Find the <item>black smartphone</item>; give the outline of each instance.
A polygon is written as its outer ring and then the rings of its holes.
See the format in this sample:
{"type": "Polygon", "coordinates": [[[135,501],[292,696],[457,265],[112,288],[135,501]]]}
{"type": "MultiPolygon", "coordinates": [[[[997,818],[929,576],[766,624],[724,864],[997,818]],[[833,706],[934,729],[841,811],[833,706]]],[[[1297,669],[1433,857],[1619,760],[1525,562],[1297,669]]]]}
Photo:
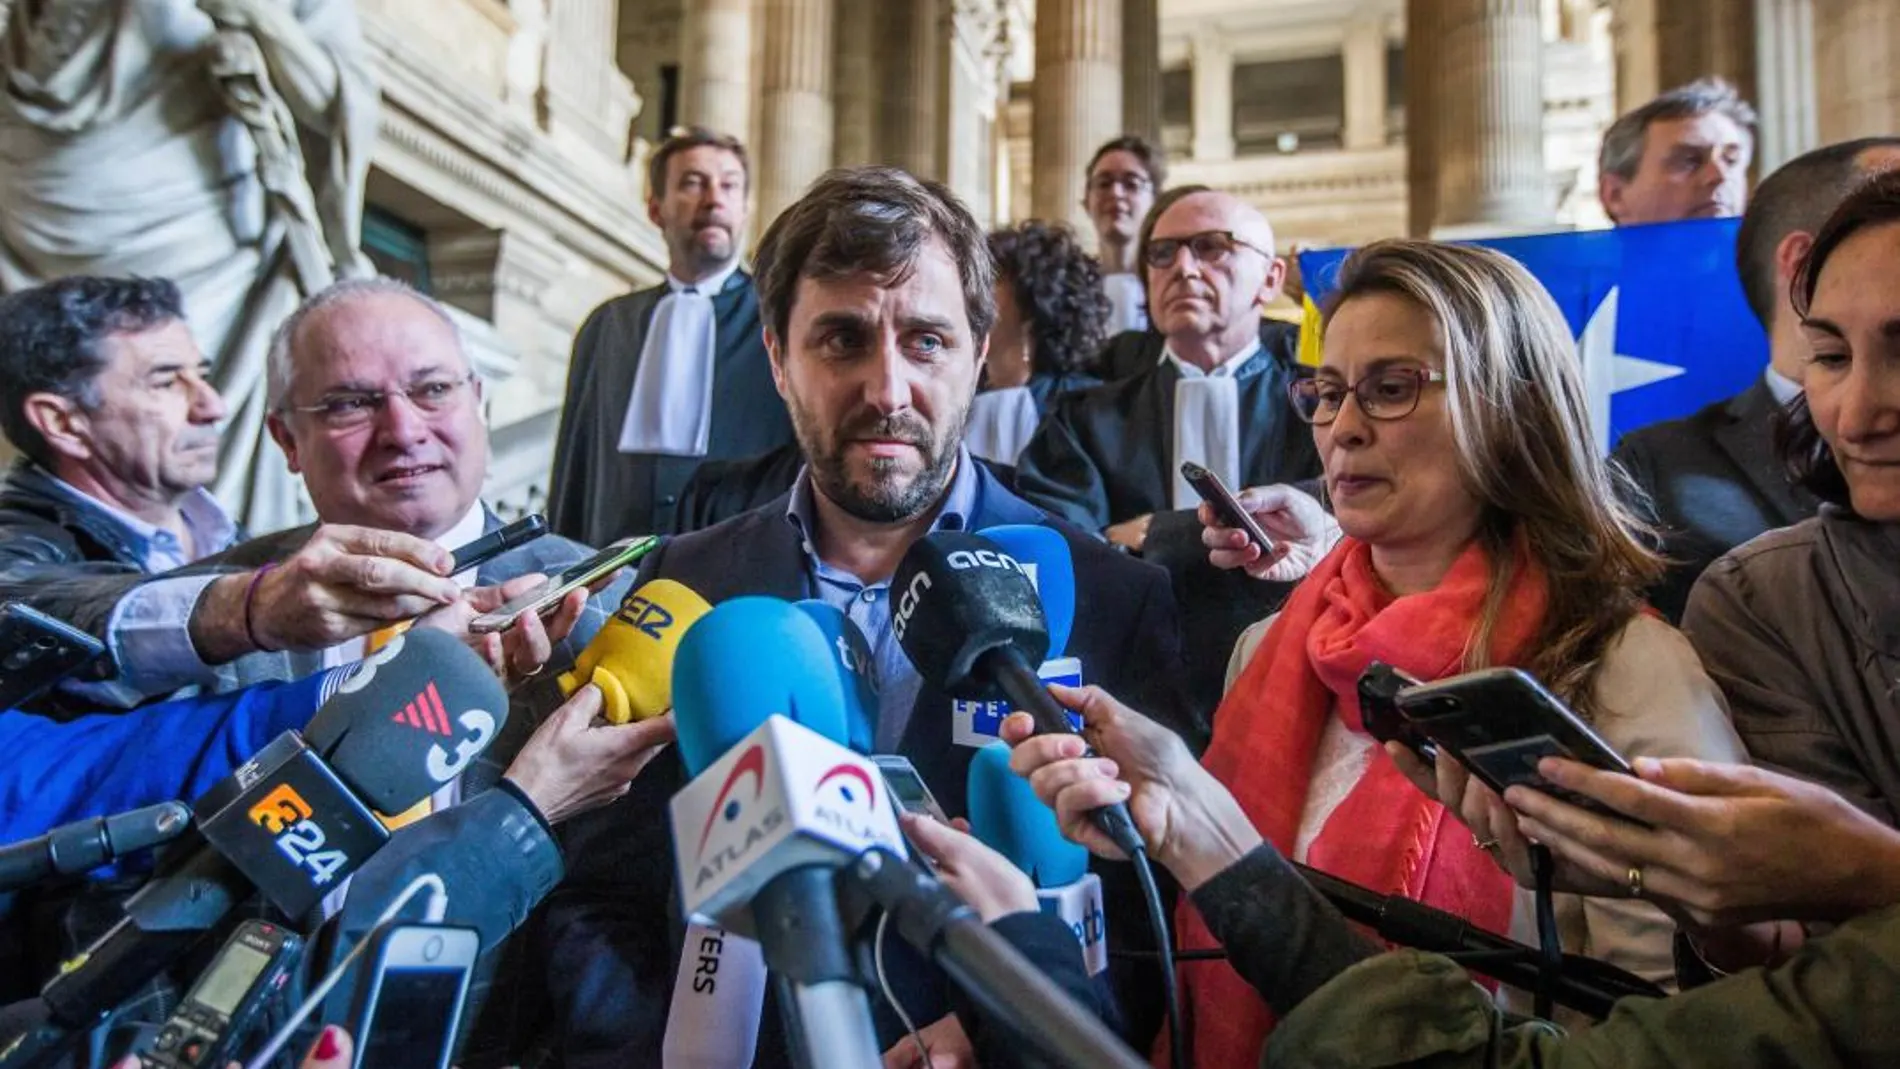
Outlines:
{"type": "Polygon", "coordinates": [[[278,925],[256,920],[241,922],[159,1032],[153,1051],[143,1056],[144,1064],[155,1069],[222,1068],[237,1058],[238,1047],[261,1016],[270,999],[284,987],[303,943],[300,937],[278,925]]]}
{"type": "Polygon", "coordinates": [[[589,558],[570,566],[533,589],[513,598],[497,609],[477,616],[470,624],[470,632],[480,634],[503,631],[512,626],[518,618],[530,612],[545,615],[554,611],[570,591],[595,585],[621,568],[636,562],[660,544],[659,536],[647,535],[617,541],[589,558]]]}
{"type": "Polygon", "coordinates": [[[1418,681],[1405,673],[1381,662],[1374,660],[1358,678],[1357,689],[1362,723],[1368,733],[1381,743],[1395,741],[1402,743],[1426,765],[1436,767],[1437,746],[1398,709],[1396,699],[1401,690],[1418,685],[1418,681]]]}
{"type": "Polygon", "coordinates": [[[473,540],[453,551],[452,575],[477,568],[500,555],[543,536],[548,533],[547,521],[541,514],[530,514],[473,540]]]}
{"type": "Polygon", "coordinates": [[[387,930],[372,949],[367,974],[358,987],[357,1005],[352,1016],[357,1055],[354,1069],[447,1069],[464,1011],[471,972],[481,945],[477,933],[471,928],[405,924],[387,930]]]}
{"type": "Polygon", "coordinates": [[[73,626],[20,603],[9,603],[0,607],[0,709],[18,707],[92,662],[104,652],[103,643],[73,626]]]}
{"type": "Polygon", "coordinates": [[[1217,517],[1223,525],[1243,530],[1252,542],[1260,548],[1264,560],[1274,552],[1274,543],[1249,512],[1245,511],[1231,491],[1209,470],[1192,462],[1182,462],[1181,474],[1201,498],[1212,506],[1217,517]]]}
{"type": "Polygon", "coordinates": [[[1393,698],[1401,714],[1442,752],[1451,754],[1476,777],[1500,793],[1513,784],[1529,786],[1598,812],[1610,812],[1595,801],[1552,786],[1537,771],[1537,762],[1547,756],[1565,757],[1604,770],[1634,774],[1628,762],[1563,702],[1527,672],[1507,667],[1462,674],[1400,690],[1393,698]]]}

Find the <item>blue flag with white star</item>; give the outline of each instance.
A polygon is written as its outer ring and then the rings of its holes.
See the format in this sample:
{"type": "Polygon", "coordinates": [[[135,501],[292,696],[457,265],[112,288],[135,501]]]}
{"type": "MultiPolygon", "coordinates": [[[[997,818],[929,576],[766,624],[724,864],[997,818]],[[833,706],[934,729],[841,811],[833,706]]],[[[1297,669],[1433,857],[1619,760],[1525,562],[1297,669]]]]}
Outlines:
{"type": "MultiPolygon", "coordinates": [[[[1766,335],[1744,299],[1733,255],[1739,219],[1717,219],[1474,241],[1518,259],[1551,292],[1578,341],[1595,435],[1605,450],[1626,432],[1657,421],[1685,416],[1706,405],[1741,392],[1761,376],[1769,355],[1766,335]]],[[[1321,305],[1335,287],[1338,268],[1350,249],[1301,253],[1300,266],[1308,298],[1321,305]]]]}

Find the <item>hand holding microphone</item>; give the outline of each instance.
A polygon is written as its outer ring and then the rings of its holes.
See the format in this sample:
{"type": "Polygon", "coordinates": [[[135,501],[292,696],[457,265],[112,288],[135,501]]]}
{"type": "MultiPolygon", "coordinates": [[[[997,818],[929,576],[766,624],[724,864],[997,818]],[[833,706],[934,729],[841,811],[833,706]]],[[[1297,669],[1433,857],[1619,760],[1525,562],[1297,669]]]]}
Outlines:
{"type": "Polygon", "coordinates": [[[702,596],[676,581],[656,578],[633,592],[578,657],[574,668],[558,677],[563,693],[570,696],[591,682],[602,694],[600,716],[611,724],[620,725],[660,716],[673,706],[673,664],[682,636],[712,608],[702,596]]]}
{"type": "Polygon", "coordinates": [[[1002,737],[1014,747],[1010,767],[1030,782],[1040,800],[1055,810],[1064,835],[1106,858],[1126,856],[1118,844],[1104,833],[1092,816],[1103,806],[1125,803],[1153,858],[1172,872],[1189,892],[1260,845],[1262,839],[1233,796],[1196,761],[1178,736],[1129,708],[1098,687],[1071,688],[1055,686],[1050,689],[1056,700],[1083,717],[1085,733],[1094,744],[1095,757],[1079,735],[1037,734],[1037,724],[1019,714],[1003,722],[1002,737]]]}
{"type": "Polygon", "coordinates": [[[675,739],[674,720],[670,714],[622,724],[594,722],[602,707],[601,691],[590,684],[579,689],[539,726],[504,774],[526,794],[550,825],[605,806],[627,793],[633,781],[656,755],[675,739]]]}

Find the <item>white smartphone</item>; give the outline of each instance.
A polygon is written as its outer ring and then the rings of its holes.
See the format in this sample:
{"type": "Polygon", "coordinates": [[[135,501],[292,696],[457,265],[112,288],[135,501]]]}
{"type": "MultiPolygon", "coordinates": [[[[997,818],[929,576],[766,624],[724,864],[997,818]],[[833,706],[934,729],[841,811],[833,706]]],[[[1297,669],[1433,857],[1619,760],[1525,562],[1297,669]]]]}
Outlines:
{"type": "Polygon", "coordinates": [[[910,760],[897,755],[873,755],[870,759],[879,769],[895,801],[907,811],[930,816],[947,825],[948,819],[910,760]]]}
{"type": "Polygon", "coordinates": [[[561,571],[533,589],[510,600],[497,609],[477,616],[470,624],[470,631],[477,634],[504,631],[522,616],[530,612],[545,615],[554,610],[567,595],[574,590],[592,586],[626,565],[636,562],[657,547],[660,541],[658,536],[648,535],[616,541],[594,555],[561,571]]]}
{"type": "Polygon", "coordinates": [[[414,925],[391,927],[371,951],[369,970],[358,991],[356,1011],[352,1015],[356,1049],[355,1069],[448,1069],[465,1004],[473,965],[480,950],[479,935],[471,928],[414,925]]]}

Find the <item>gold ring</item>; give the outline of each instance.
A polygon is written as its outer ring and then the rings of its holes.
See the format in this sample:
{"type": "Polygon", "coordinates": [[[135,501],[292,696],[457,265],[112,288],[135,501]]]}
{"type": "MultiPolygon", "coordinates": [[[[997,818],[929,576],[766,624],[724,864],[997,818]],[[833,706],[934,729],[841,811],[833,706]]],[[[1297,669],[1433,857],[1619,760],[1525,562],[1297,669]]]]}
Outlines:
{"type": "Polygon", "coordinates": [[[1627,871],[1627,886],[1630,897],[1637,898],[1643,896],[1644,886],[1644,876],[1641,866],[1633,865],[1627,871]]]}
{"type": "Polygon", "coordinates": [[[1473,832],[1472,839],[1474,846],[1488,853],[1496,849],[1500,846],[1500,840],[1496,838],[1485,839],[1481,839],[1473,832]]]}

